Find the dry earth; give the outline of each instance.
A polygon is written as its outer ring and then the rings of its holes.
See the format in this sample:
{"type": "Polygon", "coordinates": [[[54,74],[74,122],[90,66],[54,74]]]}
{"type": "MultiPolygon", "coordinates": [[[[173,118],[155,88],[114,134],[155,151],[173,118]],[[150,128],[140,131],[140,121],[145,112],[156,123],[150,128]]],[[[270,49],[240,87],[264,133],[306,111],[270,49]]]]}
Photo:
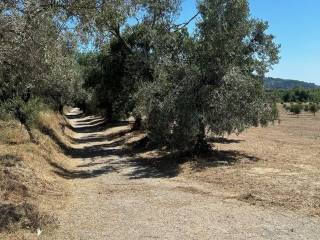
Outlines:
{"type": "Polygon", "coordinates": [[[238,136],[232,135],[225,139],[219,139],[216,148],[220,151],[215,160],[219,159],[223,164],[218,165],[216,161],[200,163],[188,163],[184,165],[184,175],[202,181],[209,183],[218,188],[227,191],[240,200],[246,201],[252,204],[256,204],[266,206],[278,206],[305,214],[319,216],[320,210],[320,116],[315,117],[311,114],[304,113],[298,117],[290,115],[281,110],[281,122],[267,128],[253,128],[238,136]]]}
{"type": "Polygon", "coordinates": [[[103,120],[97,117],[84,117],[75,108],[68,116],[74,133],[70,138],[74,144],[71,154],[73,167],[69,169],[54,164],[55,172],[71,184],[71,190],[67,207],[57,211],[59,226],[55,231],[49,232],[44,229],[41,239],[213,239],[320,239],[320,221],[318,217],[313,216],[318,205],[319,183],[319,123],[309,116],[303,116],[294,120],[291,116],[283,117],[281,124],[264,129],[252,129],[242,135],[219,140],[218,151],[211,159],[204,161],[181,163],[171,155],[164,157],[165,153],[156,151],[142,152],[138,149],[133,151],[128,148],[132,142],[141,139],[144,135],[130,132],[128,124],[117,124],[101,127],[103,120]]]}

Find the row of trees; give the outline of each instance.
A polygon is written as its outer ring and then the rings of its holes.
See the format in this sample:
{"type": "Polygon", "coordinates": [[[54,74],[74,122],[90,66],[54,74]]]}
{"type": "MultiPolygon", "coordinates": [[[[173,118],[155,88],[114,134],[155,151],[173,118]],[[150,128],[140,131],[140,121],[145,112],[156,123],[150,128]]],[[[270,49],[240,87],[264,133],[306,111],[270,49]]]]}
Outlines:
{"type": "Polygon", "coordinates": [[[219,135],[226,133],[239,132],[250,126],[265,125],[276,117],[275,106],[264,93],[262,79],[271,66],[277,63],[279,46],[274,43],[273,36],[266,33],[268,26],[266,22],[251,18],[247,0],[202,0],[198,2],[198,13],[185,23],[180,24],[175,21],[181,7],[180,0],[95,1],[83,0],[76,1],[72,0],[60,1],[11,0],[0,4],[1,30],[0,39],[5,43],[1,45],[0,98],[2,107],[11,112],[22,122],[20,115],[24,108],[19,105],[27,104],[34,97],[40,97],[58,108],[73,101],[93,111],[102,111],[111,121],[132,115],[136,118],[135,127],[139,127],[142,120],[151,141],[177,149],[201,152],[208,149],[205,139],[207,131],[219,135]],[[88,40],[95,44],[95,50],[91,52],[75,54],[74,46],[77,41],[88,40]],[[189,33],[187,25],[196,18],[197,24],[193,34],[189,33]]]}
{"type": "Polygon", "coordinates": [[[318,111],[320,110],[320,106],[319,104],[310,102],[311,103],[304,103],[306,104],[298,103],[290,103],[290,105],[286,104],[283,104],[283,106],[285,110],[290,112],[298,116],[303,111],[312,113],[315,116],[318,111]]]}
{"type": "Polygon", "coordinates": [[[129,25],[123,24],[121,33],[115,34],[102,46],[101,50],[93,53],[83,54],[79,57],[79,62],[84,68],[85,88],[93,94],[93,104],[98,108],[102,108],[108,117],[115,119],[125,116],[134,115],[139,123],[143,118],[150,141],[180,149],[192,149],[198,152],[204,151],[209,148],[205,142],[206,131],[219,135],[226,133],[239,132],[248,127],[266,124],[276,116],[273,104],[266,98],[262,85],[262,79],[264,75],[278,60],[278,47],[273,41],[273,36],[266,34],[268,26],[265,22],[250,18],[248,2],[243,0],[236,0],[212,1],[204,0],[199,2],[197,15],[192,18],[198,17],[198,23],[193,35],[188,32],[186,27],[187,23],[178,25],[174,23],[173,16],[178,13],[180,1],[165,1],[167,4],[154,4],[149,8],[143,8],[143,16],[138,14],[134,16],[137,22],[129,25]]]}
{"type": "Polygon", "coordinates": [[[75,54],[74,43],[71,32],[67,31],[66,21],[67,17],[66,12],[50,1],[18,0],[9,0],[0,2],[0,110],[1,118],[11,114],[24,125],[28,131],[32,140],[35,141],[31,129],[31,125],[42,104],[44,103],[55,109],[61,110],[64,104],[68,104],[75,99],[81,98],[82,88],[81,78],[79,68],[75,58],[75,54]]]}
{"type": "Polygon", "coordinates": [[[320,102],[320,89],[318,88],[313,89],[295,88],[296,89],[284,90],[273,90],[272,93],[278,100],[280,102],[320,102]]]}

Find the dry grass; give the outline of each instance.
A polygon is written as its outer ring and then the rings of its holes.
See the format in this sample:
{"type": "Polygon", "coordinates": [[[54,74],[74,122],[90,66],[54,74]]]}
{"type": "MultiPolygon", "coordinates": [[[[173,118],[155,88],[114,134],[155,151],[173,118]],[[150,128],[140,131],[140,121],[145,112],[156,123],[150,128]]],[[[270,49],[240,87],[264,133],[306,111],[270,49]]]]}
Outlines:
{"type": "MultiPolygon", "coordinates": [[[[102,131],[87,143],[79,142],[81,146],[86,145],[93,147],[107,141],[111,144],[125,146],[124,153],[132,157],[131,163],[148,172],[139,177],[167,177],[179,176],[192,180],[209,183],[214,190],[220,190],[230,196],[244,202],[271,207],[279,207],[320,216],[320,115],[314,117],[310,114],[303,114],[298,118],[281,111],[281,123],[265,128],[252,128],[238,136],[232,135],[227,138],[213,139],[212,143],[217,150],[210,158],[196,159],[198,161],[180,161],[179,156],[171,155],[167,152],[152,149],[146,150],[144,140],[145,134],[138,132],[129,132],[130,126],[122,125],[102,131]],[[137,143],[142,145],[135,148],[137,143]]],[[[60,208],[64,210],[63,199],[67,198],[68,183],[63,178],[59,178],[53,171],[53,165],[66,169],[73,169],[68,158],[64,153],[65,149],[75,147],[70,143],[72,137],[68,139],[63,135],[65,130],[70,137],[69,129],[64,127],[66,123],[63,117],[49,112],[41,115],[39,121],[40,131],[35,132],[39,140],[38,146],[30,143],[26,131],[16,122],[0,122],[0,235],[0,239],[31,239],[35,236],[34,231],[38,228],[47,230],[46,224],[53,222],[52,217],[57,209],[56,203],[59,202],[60,208]],[[5,229],[5,234],[1,233],[5,229]]],[[[191,187],[179,190],[205,194],[191,187]]]]}
{"type": "MultiPolygon", "coordinates": [[[[30,143],[28,136],[24,128],[18,123],[14,121],[8,122],[0,122],[0,220],[0,239],[24,239],[25,234],[32,234],[27,232],[35,232],[38,228],[42,229],[50,223],[54,223],[53,217],[54,205],[56,201],[62,197],[66,196],[66,191],[67,185],[53,173],[52,168],[48,162],[49,160],[61,164],[68,165],[68,159],[63,153],[57,143],[54,142],[51,137],[35,129],[35,133],[39,141],[38,145],[30,143]]],[[[62,125],[66,123],[62,117],[52,112],[47,112],[40,115],[39,122],[41,128],[51,129],[50,133],[54,134],[63,142],[67,140],[63,138],[62,125]]]]}
{"type": "Polygon", "coordinates": [[[320,115],[315,116],[305,113],[301,114],[300,117],[292,116],[281,109],[281,122],[266,128],[252,128],[240,135],[232,135],[225,139],[220,139],[219,143],[214,144],[218,152],[211,160],[206,159],[202,161],[185,163],[182,167],[182,175],[194,179],[210,183],[213,187],[232,194],[237,199],[253,204],[257,204],[267,206],[278,206],[297,211],[302,211],[314,215],[320,215],[320,115]]]}

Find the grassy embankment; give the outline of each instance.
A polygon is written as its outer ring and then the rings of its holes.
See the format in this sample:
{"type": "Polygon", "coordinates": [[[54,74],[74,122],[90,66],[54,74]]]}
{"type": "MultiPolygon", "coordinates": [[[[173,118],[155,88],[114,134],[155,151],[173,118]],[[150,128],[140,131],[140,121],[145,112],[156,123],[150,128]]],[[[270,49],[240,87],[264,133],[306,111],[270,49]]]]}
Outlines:
{"type": "Polygon", "coordinates": [[[4,121],[0,121],[0,239],[23,239],[26,235],[29,240],[37,235],[34,233],[45,228],[49,229],[56,224],[53,212],[53,208],[64,207],[55,204],[59,198],[59,204],[61,204],[61,200],[67,197],[68,184],[56,175],[52,170],[52,164],[56,163],[68,167],[68,158],[64,153],[61,147],[61,143],[69,145],[68,140],[64,135],[64,130],[67,123],[64,118],[56,113],[48,111],[40,113],[37,122],[37,128],[33,130],[38,139],[39,144],[32,144],[25,129],[16,121],[12,120],[4,121]]]}

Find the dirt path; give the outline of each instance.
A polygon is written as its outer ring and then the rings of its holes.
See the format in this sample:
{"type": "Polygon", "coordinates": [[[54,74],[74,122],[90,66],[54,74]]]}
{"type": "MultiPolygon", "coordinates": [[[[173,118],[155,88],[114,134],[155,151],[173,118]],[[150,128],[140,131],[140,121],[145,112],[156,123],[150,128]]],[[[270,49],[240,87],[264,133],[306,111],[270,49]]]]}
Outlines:
{"type": "Polygon", "coordinates": [[[57,173],[71,182],[73,190],[71,194],[69,207],[59,214],[59,228],[51,236],[44,234],[42,239],[81,239],[85,240],[106,239],[319,239],[320,233],[320,223],[319,219],[288,212],[281,212],[276,209],[267,209],[251,205],[235,200],[226,193],[217,192],[210,185],[185,179],[178,176],[172,177],[164,176],[155,169],[140,165],[129,156],[123,153],[121,146],[121,133],[127,130],[128,126],[118,126],[106,131],[101,131],[97,126],[101,120],[94,117],[78,117],[75,109],[70,121],[76,133],[74,137],[75,142],[74,161],[77,167],[72,171],[58,168],[57,173]]]}

